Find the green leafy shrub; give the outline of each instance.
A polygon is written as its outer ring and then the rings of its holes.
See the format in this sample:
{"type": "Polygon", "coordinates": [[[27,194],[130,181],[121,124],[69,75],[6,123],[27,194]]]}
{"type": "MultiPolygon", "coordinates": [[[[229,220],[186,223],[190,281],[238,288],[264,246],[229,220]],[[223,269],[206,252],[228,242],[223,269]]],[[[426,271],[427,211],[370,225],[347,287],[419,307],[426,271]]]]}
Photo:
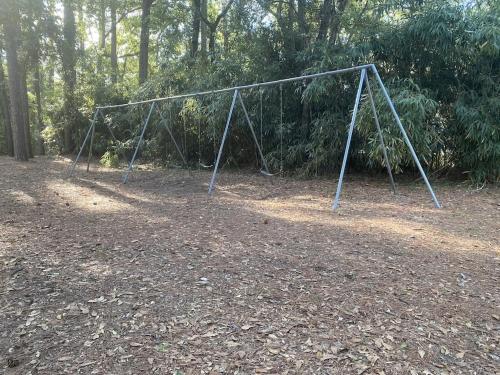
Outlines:
{"type": "Polygon", "coordinates": [[[117,154],[110,150],[109,150],[104,153],[100,159],[100,164],[106,167],[113,168],[117,168],[119,165],[119,158],[117,154]]]}

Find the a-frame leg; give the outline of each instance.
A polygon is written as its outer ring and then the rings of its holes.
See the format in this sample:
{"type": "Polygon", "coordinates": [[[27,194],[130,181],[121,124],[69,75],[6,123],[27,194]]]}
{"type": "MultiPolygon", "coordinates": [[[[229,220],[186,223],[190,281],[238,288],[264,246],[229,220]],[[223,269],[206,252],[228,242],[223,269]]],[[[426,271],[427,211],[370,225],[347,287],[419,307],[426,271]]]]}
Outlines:
{"type": "Polygon", "coordinates": [[[214,166],[214,168],[211,179],[208,191],[208,194],[211,195],[215,186],[217,175],[218,169],[224,146],[228,133],[231,124],[231,120],[236,101],[239,92],[237,88],[234,92],[230,109],[227,119],[223,135],[218,153],[214,166]]]}
{"type": "Polygon", "coordinates": [[[184,155],[181,150],[175,138],[166,118],[165,118],[163,114],[160,110],[158,106],[157,107],[157,112],[160,116],[160,120],[159,125],[161,124],[164,126],[173,142],[175,146],[178,153],[182,159],[185,166],[187,167],[188,165],[184,155]]]}
{"type": "Polygon", "coordinates": [[[144,123],[144,125],[138,142],[136,147],[132,158],[129,164],[128,168],[123,177],[122,183],[127,183],[129,173],[132,171],[134,162],[136,158],[139,149],[142,143],[146,129],[155,106],[156,106],[156,102],[152,102],[148,115],[144,123]]]}
{"type": "Polygon", "coordinates": [[[262,165],[264,169],[267,174],[270,174],[267,164],[267,163],[262,152],[261,147],[256,136],[253,126],[250,119],[246,108],[242,99],[241,94],[242,93],[238,92],[238,98],[242,106],[247,123],[251,131],[252,135],[253,138],[259,153],[262,163],[262,165]]]}
{"type": "Polygon", "coordinates": [[[109,125],[106,121],[106,119],[102,111],[100,111],[100,113],[104,123],[108,129],[108,132],[109,130],[111,136],[115,142],[119,142],[114,133],[109,125]]]}
{"type": "Polygon", "coordinates": [[[393,103],[381,79],[375,66],[372,64],[371,68],[384,95],[399,128],[403,136],[404,140],[407,145],[420,173],[430,193],[434,202],[436,208],[441,208],[441,206],[435,195],[433,190],[421,165],[412,145],[406,132],[397,113],[393,103]]]}
{"type": "Polygon", "coordinates": [[[376,109],[374,100],[370,86],[368,76],[366,73],[365,80],[366,88],[368,92],[370,102],[372,111],[373,112],[374,120],[378,134],[383,154],[384,160],[389,177],[392,189],[394,194],[396,193],[396,189],[395,184],[390,165],[384,140],[379,121],[376,109]]]}
{"type": "Polygon", "coordinates": [[[69,176],[73,176],[76,166],[79,160],[85,146],[90,136],[94,129],[97,118],[99,111],[99,109],[95,109],[97,110],[94,113],[93,120],[92,118],[91,124],[79,151],[76,158],[71,167],[69,174],[69,176]]]}
{"type": "Polygon", "coordinates": [[[362,69],[354,107],[350,125],[348,135],[346,146],[344,154],[343,161],[340,174],[335,197],[332,207],[334,211],[338,207],[342,186],[343,179],[347,162],[349,151],[358,110],[364,81],[366,74],[366,69],[362,69]]]}
{"type": "MultiPolygon", "coordinates": [[[[92,157],[93,146],[95,134],[95,125],[92,129],[90,141],[88,158],[87,161],[87,166],[86,170],[88,174],[90,168],[90,164],[92,157]]],[[[100,110],[98,109],[96,110],[100,112],[100,110]]]]}

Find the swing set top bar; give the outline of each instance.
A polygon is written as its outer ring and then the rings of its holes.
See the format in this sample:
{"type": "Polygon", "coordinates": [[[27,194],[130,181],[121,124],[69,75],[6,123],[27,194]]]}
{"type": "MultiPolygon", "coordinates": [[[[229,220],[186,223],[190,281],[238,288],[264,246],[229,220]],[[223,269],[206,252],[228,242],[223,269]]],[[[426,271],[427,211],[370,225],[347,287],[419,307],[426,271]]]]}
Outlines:
{"type": "Polygon", "coordinates": [[[193,93],[179,95],[153,99],[114,105],[99,106],[95,109],[105,109],[120,108],[134,105],[152,103],[163,101],[193,97],[220,93],[229,92],[237,90],[239,91],[248,89],[266,87],[286,83],[327,76],[362,70],[375,67],[374,64],[368,64],[331,71],[300,76],[284,79],[259,83],[233,87],[229,88],[193,93]]]}

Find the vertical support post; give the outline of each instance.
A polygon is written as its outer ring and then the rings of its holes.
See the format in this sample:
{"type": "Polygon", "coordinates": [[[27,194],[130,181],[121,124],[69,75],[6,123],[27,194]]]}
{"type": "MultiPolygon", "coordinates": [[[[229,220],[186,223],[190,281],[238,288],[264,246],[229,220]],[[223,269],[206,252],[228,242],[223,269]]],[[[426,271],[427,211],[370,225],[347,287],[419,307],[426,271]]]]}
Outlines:
{"type": "Polygon", "coordinates": [[[250,119],[246,108],[242,99],[241,94],[242,93],[238,92],[238,98],[242,106],[248,125],[250,129],[261,159],[263,167],[264,167],[266,173],[270,175],[266,160],[265,159],[260,146],[252,124],[250,119]]]}
{"type": "Polygon", "coordinates": [[[393,103],[380,77],[375,65],[371,65],[371,68],[384,95],[399,128],[403,136],[404,140],[407,145],[420,173],[431,195],[436,208],[441,208],[441,206],[435,195],[433,190],[421,165],[412,145],[406,132],[397,113],[393,103]]]}
{"type": "Polygon", "coordinates": [[[217,175],[219,165],[227,135],[230,127],[231,121],[232,116],[239,90],[235,89],[232,100],[232,102],[229,113],[227,119],[223,135],[218,153],[215,163],[213,172],[208,190],[208,194],[211,195],[215,186],[217,175]]]}
{"type": "Polygon", "coordinates": [[[99,112],[99,107],[94,113],[94,115],[89,128],[79,151],[76,158],[71,167],[69,174],[69,176],[73,176],[74,172],[75,169],[81,155],[89,137],[95,126],[95,123],[97,119],[97,116],[99,112]]]}
{"type": "Polygon", "coordinates": [[[368,75],[365,75],[365,82],[368,93],[373,114],[375,123],[383,153],[383,155],[390,181],[392,189],[394,194],[396,193],[396,189],[395,184],[390,165],[385,144],[378,117],[376,109],[374,100],[370,86],[368,75]]]}
{"type": "Polygon", "coordinates": [[[338,207],[342,186],[343,179],[347,162],[349,151],[358,110],[364,81],[366,73],[366,69],[362,69],[354,107],[350,125],[348,135],[344,156],[338,183],[335,198],[332,207],[334,211],[338,207]]]}
{"type": "MultiPolygon", "coordinates": [[[[92,152],[94,140],[95,132],[95,126],[93,126],[92,129],[90,141],[89,151],[87,163],[87,167],[86,169],[87,173],[89,172],[91,157],[92,159],[92,152]]],[[[97,111],[100,111],[98,108],[97,111]]]]}
{"type": "Polygon", "coordinates": [[[150,119],[152,113],[157,102],[153,102],[151,105],[149,112],[144,124],[139,140],[136,147],[132,158],[129,164],[128,168],[123,177],[123,183],[126,184],[128,180],[128,176],[131,171],[132,171],[134,162],[136,158],[139,149],[142,143],[145,132],[150,119]]]}

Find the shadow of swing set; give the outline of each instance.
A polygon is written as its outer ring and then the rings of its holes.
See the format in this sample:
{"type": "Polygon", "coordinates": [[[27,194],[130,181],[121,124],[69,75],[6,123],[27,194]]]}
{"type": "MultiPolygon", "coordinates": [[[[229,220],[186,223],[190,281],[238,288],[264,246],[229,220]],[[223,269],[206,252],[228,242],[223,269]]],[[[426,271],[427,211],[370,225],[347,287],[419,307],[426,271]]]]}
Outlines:
{"type": "MultiPolygon", "coordinates": [[[[338,209],[342,185],[357,115],[364,84],[366,87],[377,132],[382,147],[384,160],[393,192],[396,190],[378,117],[368,77],[369,71],[373,74],[386,100],[400,130],[403,138],[410,152],[437,209],[441,207],[423,169],[386,88],[374,64],[367,64],[354,67],[260,83],[215,90],[167,97],[116,105],[100,106],[96,108],[89,128],[75,160],[70,167],[69,176],[73,176],[78,162],[86,145],[90,140],[87,168],[88,173],[94,138],[96,123],[99,115],[103,116],[105,110],[121,108],[144,104],[150,104],[148,114],[143,124],[141,133],[128,167],[123,176],[122,183],[127,183],[129,175],[132,171],[139,149],[143,142],[145,133],[152,115],[156,107],[160,117],[160,122],[166,129],[185,165],[186,160],[175,138],[167,120],[160,110],[158,103],[193,97],[200,97],[220,93],[233,92],[232,100],[220,145],[214,164],[208,191],[210,197],[215,188],[220,163],[224,147],[231,125],[231,121],[237,101],[240,103],[257,149],[262,165],[261,173],[267,176],[274,176],[270,172],[254,129],[241,95],[241,91],[258,88],[280,85],[280,104],[282,117],[282,85],[286,83],[336,75],[351,72],[360,71],[360,77],[345,148],[340,174],[334,199],[332,205],[333,210],[338,209]]],[[[282,128],[280,134],[281,148],[280,152],[282,156],[282,139],[283,133],[282,128]]],[[[105,123],[115,141],[117,141],[109,125],[105,123]]],[[[262,110],[262,95],[261,97],[261,112],[262,110]]]]}

